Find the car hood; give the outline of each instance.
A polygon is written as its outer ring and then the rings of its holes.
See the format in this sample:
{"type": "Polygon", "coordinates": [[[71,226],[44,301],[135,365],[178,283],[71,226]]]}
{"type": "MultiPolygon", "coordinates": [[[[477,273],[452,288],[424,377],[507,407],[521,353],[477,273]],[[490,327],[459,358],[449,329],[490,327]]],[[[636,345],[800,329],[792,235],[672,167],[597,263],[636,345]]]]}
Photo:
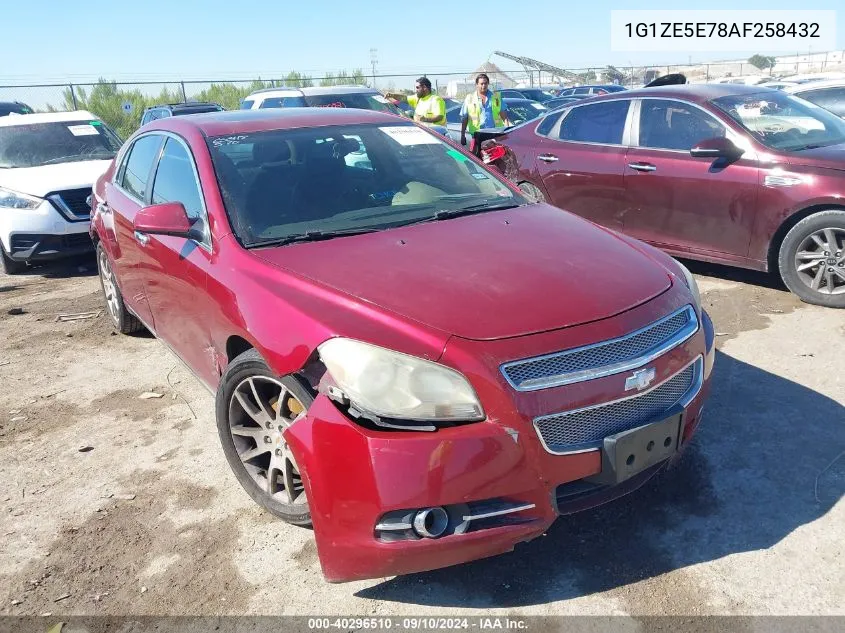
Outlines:
{"type": "Polygon", "coordinates": [[[98,177],[106,171],[112,160],[96,160],[64,163],[36,167],[22,168],[0,169],[0,186],[14,190],[21,193],[42,197],[51,192],[76,188],[91,187],[98,177]]]}
{"type": "Polygon", "coordinates": [[[490,212],[326,241],[257,249],[250,252],[267,262],[367,302],[448,333],[469,339],[486,340],[524,335],[566,327],[610,317],[641,304],[666,291],[672,285],[667,270],[607,230],[543,203],[514,209],[490,212]]]}
{"type": "Polygon", "coordinates": [[[794,165],[805,165],[839,170],[840,171],[845,170],[845,144],[838,144],[829,146],[799,151],[791,152],[788,162],[794,165]]]}

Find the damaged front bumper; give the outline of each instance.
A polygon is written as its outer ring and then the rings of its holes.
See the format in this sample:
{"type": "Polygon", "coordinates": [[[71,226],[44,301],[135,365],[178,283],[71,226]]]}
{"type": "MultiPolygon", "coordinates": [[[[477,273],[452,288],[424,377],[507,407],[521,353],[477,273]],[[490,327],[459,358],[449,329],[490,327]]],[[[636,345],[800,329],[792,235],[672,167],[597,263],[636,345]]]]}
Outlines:
{"type": "MultiPolygon", "coordinates": [[[[547,450],[518,399],[506,409],[492,405],[484,422],[440,429],[435,433],[378,431],[357,425],[323,394],[318,396],[306,417],[286,431],[286,438],[296,456],[308,497],[320,562],[327,581],[336,582],[401,575],[449,566],[511,551],[514,546],[542,535],[558,516],[591,508],[633,491],[681,454],[695,431],[708,390],[714,352],[712,323],[704,312],[700,330],[688,343],[669,354],[657,366],[663,380],[693,357],[702,372],[693,394],[670,414],[678,418],[676,442],[653,463],[608,478],[608,446],[558,455],[547,450]]],[[[646,450],[625,437],[623,445],[644,456],[646,450]]],[[[608,383],[620,377],[607,377],[608,383]]]]}

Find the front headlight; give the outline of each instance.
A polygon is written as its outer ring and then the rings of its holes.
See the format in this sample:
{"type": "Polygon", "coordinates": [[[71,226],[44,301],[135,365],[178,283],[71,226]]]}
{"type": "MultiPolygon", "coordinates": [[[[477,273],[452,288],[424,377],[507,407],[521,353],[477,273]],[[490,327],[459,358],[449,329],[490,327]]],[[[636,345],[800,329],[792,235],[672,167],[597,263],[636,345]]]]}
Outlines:
{"type": "Polygon", "coordinates": [[[684,274],[686,284],[692,293],[694,301],[694,306],[697,312],[700,312],[701,305],[701,301],[699,289],[697,283],[692,274],[685,266],[676,260],[676,262],[684,274]]]}
{"type": "Polygon", "coordinates": [[[0,207],[18,209],[33,209],[38,207],[41,203],[42,199],[8,189],[0,187],[0,207]]]}
{"type": "Polygon", "coordinates": [[[462,422],[483,420],[483,409],[472,387],[464,376],[454,370],[439,364],[358,341],[344,338],[334,338],[323,343],[318,349],[321,358],[336,385],[356,408],[379,417],[407,420],[462,422]]]}

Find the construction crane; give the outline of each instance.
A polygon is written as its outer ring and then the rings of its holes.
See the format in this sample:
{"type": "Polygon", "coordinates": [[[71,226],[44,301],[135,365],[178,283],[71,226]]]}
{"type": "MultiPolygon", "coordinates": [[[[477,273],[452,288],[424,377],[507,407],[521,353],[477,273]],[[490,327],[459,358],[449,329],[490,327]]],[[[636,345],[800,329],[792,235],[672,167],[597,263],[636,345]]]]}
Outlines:
{"type": "Polygon", "coordinates": [[[513,55],[500,51],[494,51],[495,55],[514,61],[522,65],[524,70],[529,76],[533,86],[533,70],[538,70],[538,83],[540,83],[540,73],[544,71],[550,74],[552,78],[565,79],[575,79],[576,75],[570,71],[557,67],[526,57],[513,55]]]}

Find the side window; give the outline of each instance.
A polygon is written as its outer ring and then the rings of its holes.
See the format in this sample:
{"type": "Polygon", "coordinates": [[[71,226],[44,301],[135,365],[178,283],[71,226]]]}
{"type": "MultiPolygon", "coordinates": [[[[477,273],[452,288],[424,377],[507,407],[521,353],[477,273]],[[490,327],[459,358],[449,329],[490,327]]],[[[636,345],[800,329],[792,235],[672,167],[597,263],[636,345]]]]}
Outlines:
{"type": "Polygon", "coordinates": [[[547,136],[552,129],[563,114],[562,111],[546,115],[536,129],[536,133],[545,136],[547,136]]]}
{"type": "Polygon", "coordinates": [[[573,93],[571,94],[580,95],[586,95],[590,94],[591,89],[588,87],[577,87],[579,88],[575,88],[573,93]]]}
{"type": "Polygon", "coordinates": [[[168,137],[159,162],[154,181],[152,193],[152,204],[158,204],[169,202],[181,202],[186,210],[188,217],[195,220],[203,217],[203,208],[199,185],[194,172],[192,159],[183,145],[179,141],[168,137]]]}
{"type": "Polygon", "coordinates": [[[615,100],[572,108],[563,120],[560,128],[559,139],[566,141],[611,144],[621,144],[630,100],[615,100]]]}
{"type": "Polygon", "coordinates": [[[833,88],[821,89],[802,92],[796,96],[811,102],[819,106],[828,110],[841,117],[845,117],[845,87],[837,87],[833,88]]]}
{"type": "Polygon", "coordinates": [[[447,124],[449,123],[456,124],[461,122],[460,112],[462,107],[455,107],[447,110],[446,114],[446,118],[447,124]]]}
{"type": "Polygon", "coordinates": [[[140,200],[145,202],[148,189],[148,178],[162,141],[162,137],[156,134],[141,137],[133,144],[123,173],[119,183],[126,191],[140,200]]]}
{"type": "Polygon", "coordinates": [[[260,104],[259,108],[301,107],[305,106],[304,98],[295,96],[293,97],[283,97],[267,98],[260,104]]]}
{"type": "Polygon", "coordinates": [[[254,101],[249,99],[245,99],[241,102],[240,107],[240,109],[247,110],[252,109],[252,108],[254,101]]]}
{"type": "Polygon", "coordinates": [[[641,102],[639,136],[639,147],[687,151],[699,142],[709,138],[725,136],[726,130],[722,124],[698,108],[677,101],[645,99],[641,102]]]}

